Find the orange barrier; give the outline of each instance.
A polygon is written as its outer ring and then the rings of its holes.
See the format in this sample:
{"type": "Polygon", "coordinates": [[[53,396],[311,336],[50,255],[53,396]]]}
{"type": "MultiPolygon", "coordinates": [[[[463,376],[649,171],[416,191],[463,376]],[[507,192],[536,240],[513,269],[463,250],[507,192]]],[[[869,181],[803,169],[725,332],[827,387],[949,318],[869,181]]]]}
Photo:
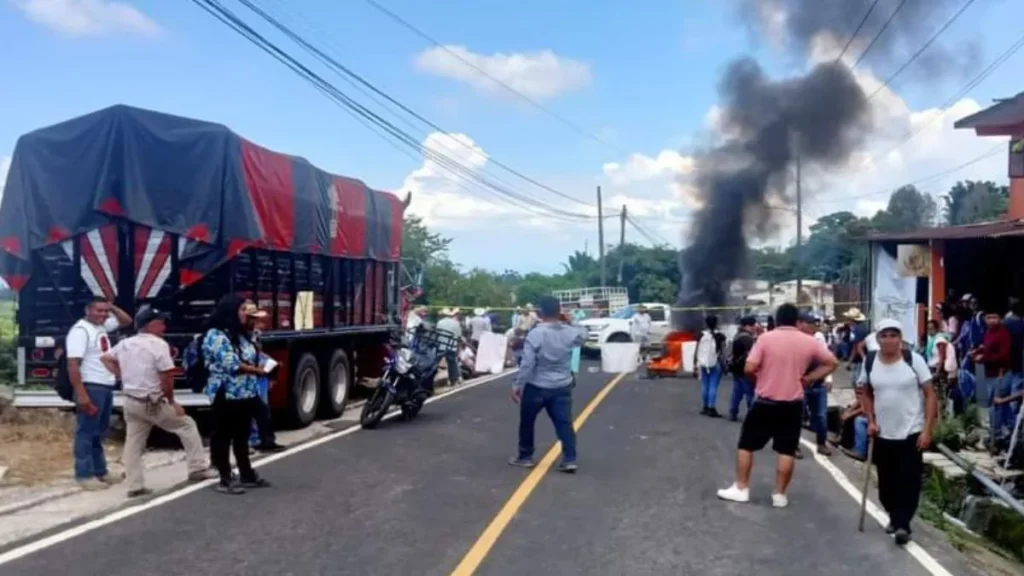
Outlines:
{"type": "Polygon", "coordinates": [[[685,342],[697,341],[696,335],[688,332],[678,331],[672,331],[667,334],[664,343],[664,350],[661,356],[652,359],[647,362],[646,367],[648,376],[677,376],[683,368],[682,349],[685,342]]]}

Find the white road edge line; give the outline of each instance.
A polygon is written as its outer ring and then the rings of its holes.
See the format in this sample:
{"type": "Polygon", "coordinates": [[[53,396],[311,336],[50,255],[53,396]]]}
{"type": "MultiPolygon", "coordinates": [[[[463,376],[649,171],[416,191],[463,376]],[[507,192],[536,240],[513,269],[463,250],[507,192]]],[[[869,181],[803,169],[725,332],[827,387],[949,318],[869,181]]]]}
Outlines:
{"type": "MultiPolygon", "coordinates": [[[[812,442],[802,437],[800,442],[814,457],[815,461],[823,467],[833,478],[859,505],[863,494],[836,465],[827,458],[816,453],[817,446],[812,442]]],[[[954,576],[946,569],[923,548],[915,542],[911,541],[903,548],[923,566],[932,576],[954,576]]],[[[867,513],[883,527],[888,526],[889,518],[886,512],[868,498],[866,509],[867,513]]]]}
{"type": "MultiPolygon", "coordinates": [[[[173,501],[213,485],[218,480],[208,480],[203,482],[186,486],[135,506],[130,506],[40,539],[12,549],[0,555],[0,566],[105,526],[173,501]]],[[[337,439],[355,433],[363,428],[360,424],[326,435],[253,462],[253,467],[257,468],[337,439]]],[[[511,369],[498,374],[475,379],[457,388],[440,393],[426,400],[428,404],[475,387],[514,374],[518,369],[511,369]]],[[[394,411],[384,416],[385,421],[400,415],[400,411],[394,411]]]]}

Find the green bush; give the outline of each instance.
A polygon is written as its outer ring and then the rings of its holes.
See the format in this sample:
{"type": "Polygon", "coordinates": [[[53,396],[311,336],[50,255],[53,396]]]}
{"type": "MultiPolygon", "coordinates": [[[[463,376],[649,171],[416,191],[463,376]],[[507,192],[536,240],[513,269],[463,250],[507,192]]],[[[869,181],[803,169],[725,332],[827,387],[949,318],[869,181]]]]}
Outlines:
{"type": "Polygon", "coordinates": [[[933,433],[933,441],[932,446],[936,446],[940,443],[945,445],[950,449],[954,451],[960,450],[964,444],[963,440],[965,435],[964,423],[959,418],[948,418],[940,420],[933,433]]]}

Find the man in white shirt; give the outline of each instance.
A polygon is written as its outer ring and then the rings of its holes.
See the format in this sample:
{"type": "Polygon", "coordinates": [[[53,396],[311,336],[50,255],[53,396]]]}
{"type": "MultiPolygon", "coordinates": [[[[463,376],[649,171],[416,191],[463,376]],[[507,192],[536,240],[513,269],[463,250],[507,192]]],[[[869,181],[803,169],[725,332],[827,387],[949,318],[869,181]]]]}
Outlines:
{"type": "Polygon", "coordinates": [[[407,315],[405,326],[406,339],[409,340],[413,337],[416,331],[424,322],[424,318],[428,311],[427,306],[415,306],[407,315]]]}
{"type": "Polygon", "coordinates": [[[650,337],[652,326],[652,320],[645,307],[640,304],[631,320],[631,339],[640,346],[640,352],[642,360],[646,358],[646,353],[650,344],[650,337]]]}
{"type": "Polygon", "coordinates": [[[108,332],[130,324],[132,319],[122,310],[101,297],[96,297],[85,307],[85,317],[72,326],[65,339],[65,351],[67,362],[67,374],[72,386],[77,407],[76,416],[76,427],[73,445],[75,479],[84,490],[99,490],[120,482],[120,478],[109,476],[103,445],[109,426],[116,377],[102,364],[101,355],[111,349],[108,332]]]}
{"type": "Polygon", "coordinates": [[[142,459],[151,430],[155,426],[178,436],[187,455],[189,480],[194,482],[216,477],[209,468],[196,424],[175,401],[173,375],[175,366],[167,342],[162,338],[166,328],[167,314],[149,306],[141,306],[135,317],[136,335],[123,340],[100,357],[105,367],[122,381],[123,410],[127,428],[125,444],[122,458],[127,478],[129,499],[147,495],[152,492],[144,486],[144,467],[142,459]]]}
{"type": "Polygon", "coordinates": [[[492,327],[490,319],[486,314],[487,310],[483,308],[477,308],[469,322],[470,339],[475,350],[483,334],[492,331],[492,327]]]}
{"type": "Polygon", "coordinates": [[[856,383],[863,392],[860,396],[864,413],[868,420],[868,434],[876,438],[874,456],[878,477],[879,500],[891,519],[886,532],[895,534],[896,544],[903,545],[910,541],[911,529],[910,523],[917,510],[922,485],[923,451],[929,447],[938,415],[938,400],[932,385],[932,375],[923,357],[903,347],[901,323],[887,318],[877,324],[878,351],[869,353],[856,383]]]}

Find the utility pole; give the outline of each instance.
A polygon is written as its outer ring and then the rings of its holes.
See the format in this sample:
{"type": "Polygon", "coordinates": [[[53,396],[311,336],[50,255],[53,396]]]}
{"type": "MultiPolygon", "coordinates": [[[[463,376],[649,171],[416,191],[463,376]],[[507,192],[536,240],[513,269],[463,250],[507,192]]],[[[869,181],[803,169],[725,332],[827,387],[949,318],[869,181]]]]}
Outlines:
{"type": "Polygon", "coordinates": [[[619,262],[617,280],[617,284],[621,286],[623,281],[624,250],[625,228],[627,217],[627,208],[625,204],[622,207],[620,219],[620,227],[619,262]]]}
{"type": "Polygon", "coordinates": [[[801,302],[803,270],[802,265],[802,201],[801,178],[801,160],[799,154],[796,157],[796,221],[797,225],[796,240],[796,257],[794,262],[796,275],[796,303],[799,308],[801,302]]]}
{"type": "Polygon", "coordinates": [[[597,186],[597,193],[598,226],[599,240],[599,257],[600,273],[601,287],[606,286],[605,250],[604,235],[603,221],[602,198],[601,187],[597,186]]]}

